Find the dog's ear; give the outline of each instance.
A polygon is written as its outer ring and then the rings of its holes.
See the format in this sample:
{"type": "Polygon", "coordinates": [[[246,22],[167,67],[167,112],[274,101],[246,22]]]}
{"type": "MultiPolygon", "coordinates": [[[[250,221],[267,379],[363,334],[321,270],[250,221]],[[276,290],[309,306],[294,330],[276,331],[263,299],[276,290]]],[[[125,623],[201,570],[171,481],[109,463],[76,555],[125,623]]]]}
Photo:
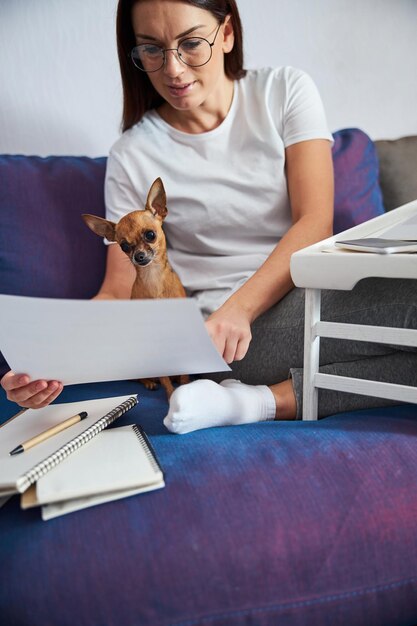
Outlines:
{"type": "Polygon", "coordinates": [[[152,185],[148,194],[145,209],[150,210],[155,217],[160,217],[163,221],[167,215],[166,200],[166,195],[164,187],[161,178],[157,178],[152,185]]]}
{"type": "Polygon", "coordinates": [[[93,232],[102,237],[104,237],[110,241],[115,241],[115,229],[116,225],[115,223],[100,217],[89,214],[82,214],[82,218],[86,224],[93,232]]]}

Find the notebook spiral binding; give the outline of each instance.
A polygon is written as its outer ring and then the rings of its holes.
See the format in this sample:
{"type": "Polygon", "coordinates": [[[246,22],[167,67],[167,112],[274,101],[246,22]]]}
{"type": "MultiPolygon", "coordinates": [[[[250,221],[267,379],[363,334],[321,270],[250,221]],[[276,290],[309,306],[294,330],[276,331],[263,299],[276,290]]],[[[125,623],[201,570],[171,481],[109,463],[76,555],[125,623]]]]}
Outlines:
{"type": "Polygon", "coordinates": [[[156,457],[156,455],[150,442],[145,432],[141,426],[135,424],[132,428],[136,435],[143,449],[155,472],[162,471],[162,469],[156,457]]]}
{"type": "Polygon", "coordinates": [[[66,458],[76,450],[89,441],[126,412],[135,406],[138,402],[137,396],[132,396],[98,420],[84,431],[59,448],[45,459],[36,464],[33,468],[21,476],[17,483],[18,490],[22,492],[66,458]]]}

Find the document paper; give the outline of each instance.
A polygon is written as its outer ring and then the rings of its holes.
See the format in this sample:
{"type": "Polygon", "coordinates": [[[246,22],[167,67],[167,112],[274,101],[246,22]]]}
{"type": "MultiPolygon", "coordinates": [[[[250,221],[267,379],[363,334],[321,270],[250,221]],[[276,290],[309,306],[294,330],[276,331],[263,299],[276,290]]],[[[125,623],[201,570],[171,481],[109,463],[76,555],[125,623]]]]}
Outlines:
{"type": "Polygon", "coordinates": [[[0,349],[12,370],[28,374],[33,379],[59,380],[65,385],[84,383],[220,371],[229,371],[229,367],[217,351],[206,330],[202,315],[193,299],[119,300],[69,300],[0,295],[0,349]]]}

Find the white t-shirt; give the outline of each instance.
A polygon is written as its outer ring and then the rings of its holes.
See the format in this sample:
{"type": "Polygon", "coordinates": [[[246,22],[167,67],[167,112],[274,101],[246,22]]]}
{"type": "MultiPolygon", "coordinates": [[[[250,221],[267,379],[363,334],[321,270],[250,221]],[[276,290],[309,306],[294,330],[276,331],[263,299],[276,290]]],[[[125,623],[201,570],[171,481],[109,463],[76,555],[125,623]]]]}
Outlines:
{"type": "Polygon", "coordinates": [[[217,308],[257,270],[292,224],[285,173],[285,148],[295,143],[316,138],[333,139],[328,129],[321,99],[311,78],[302,71],[289,67],[248,71],[243,79],[235,82],[233,100],[228,114],[219,127],[201,134],[191,134],[180,131],[167,124],[155,110],[147,112],[141,121],[123,134],[111,149],[106,174],[105,195],[107,218],[116,222],[128,212],[144,208],[149,187],[157,177],[161,177],[166,191],[168,212],[164,227],[167,239],[169,260],[186,288],[187,294],[195,298],[203,314],[207,315],[217,308]]]}

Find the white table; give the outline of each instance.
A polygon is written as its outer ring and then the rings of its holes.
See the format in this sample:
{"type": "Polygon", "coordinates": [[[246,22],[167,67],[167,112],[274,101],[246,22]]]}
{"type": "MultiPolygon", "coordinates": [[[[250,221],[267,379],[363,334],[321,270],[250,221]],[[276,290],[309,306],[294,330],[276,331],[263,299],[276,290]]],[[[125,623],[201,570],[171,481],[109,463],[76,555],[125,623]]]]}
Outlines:
{"type": "Polygon", "coordinates": [[[318,402],[318,388],[378,397],[406,402],[417,403],[417,388],[408,386],[325,374],[319,373],[320,338],[325,337],[409,346],[417,347],[417,329],[407,329],[326,322],[320,320],[321,289],[350,290],[362,279],[370,277],[403,278],[417,279],[417,254],[407,253],[385,255],[373,253],[353,252],[334,248],[334,240],[368,237],[383,237],[386,230],[399,225],[417,214],[417,199],[401,207],[297,252],[291,257],[291,275],[296,286],[306,289],[305,313],[304,362],[303,403],[303,420],[317,420],[318,402]]]}

